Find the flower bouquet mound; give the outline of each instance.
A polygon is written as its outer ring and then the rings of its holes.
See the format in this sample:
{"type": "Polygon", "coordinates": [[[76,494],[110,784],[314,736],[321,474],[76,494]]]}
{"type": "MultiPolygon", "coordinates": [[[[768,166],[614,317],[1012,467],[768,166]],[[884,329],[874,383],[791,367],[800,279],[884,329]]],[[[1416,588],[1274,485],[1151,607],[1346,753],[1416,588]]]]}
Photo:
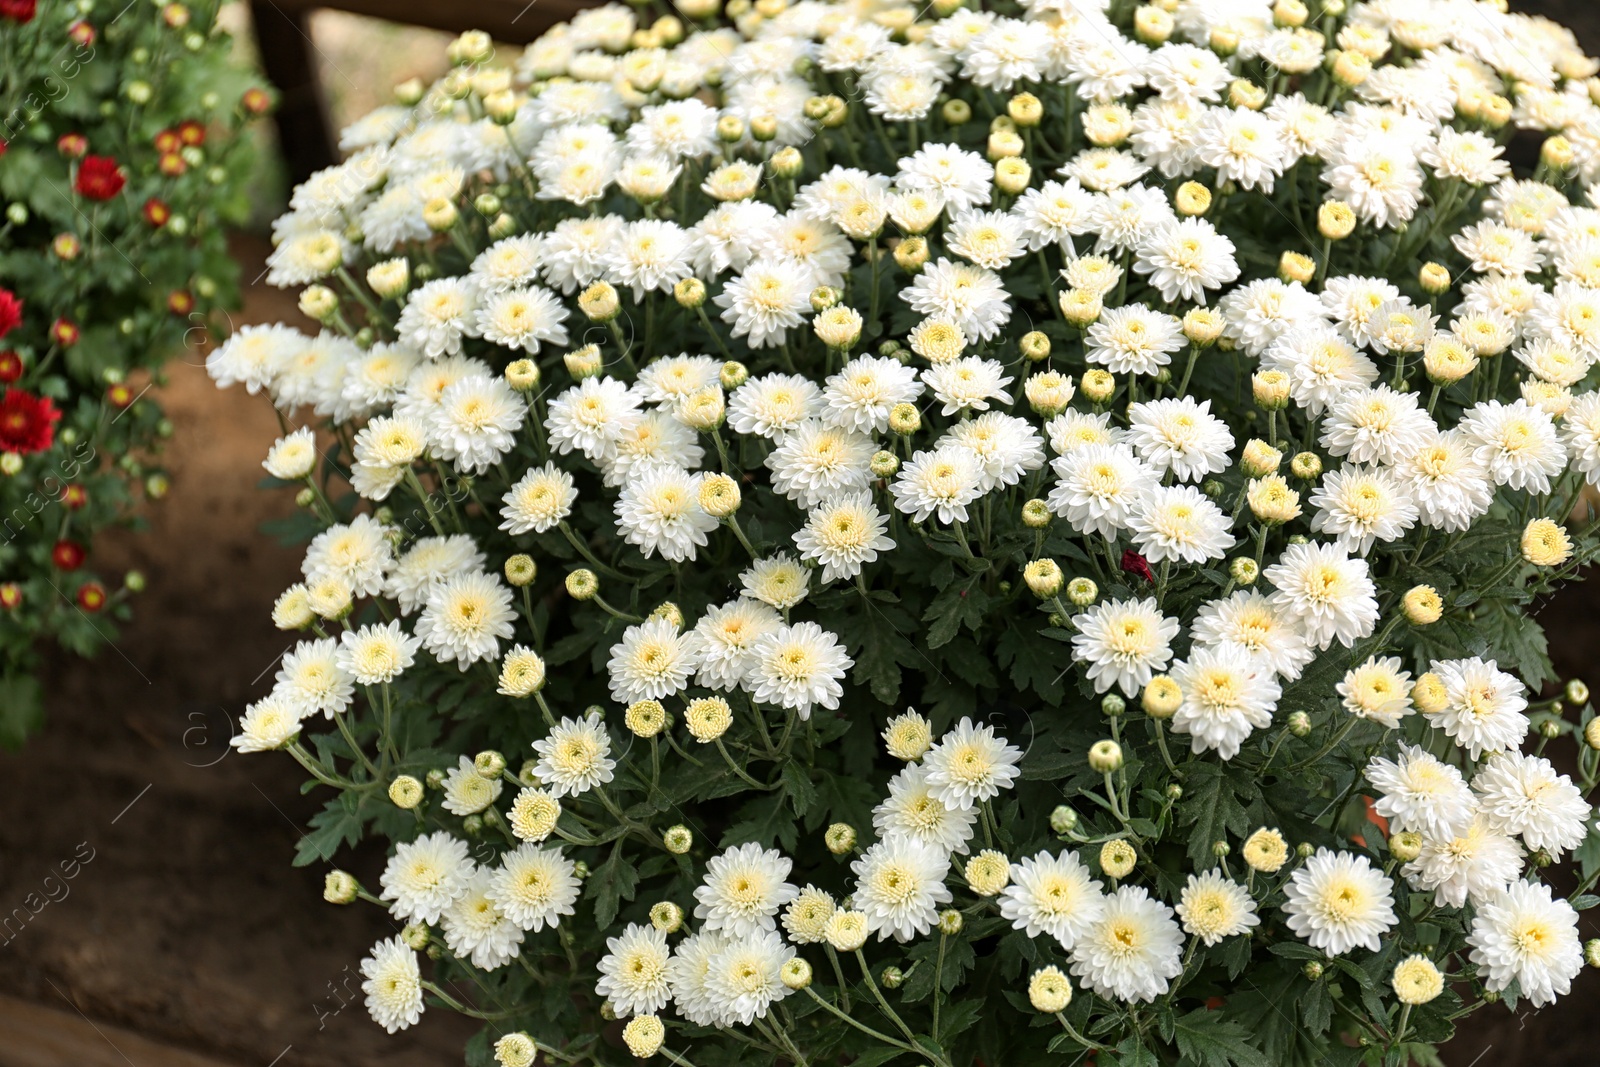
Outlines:
{"type": "Polygon", "coordinates": [[[91,563],[94,534],[105,527],[133,523],[140,498],[159,499],[168,489],[158,450],[173,429],[145,391],[164,361],[205,332],[214,310],[235,300],[236,270],[227,253],[224,227],[247,214],[244,185],[254,163],[240,127],[269,101],[230,60],[231,40],[216,28],[217,3],[115,3],[0,1],[0,381],[0,745],[15,746],[40,723],[41,695],[32,674],[41,637],[50,637],[72,652],[88,656],[116,635],[114,621],[129,617],[128,596],[144,586],[137,571],[111,581],[91,563]]]}
{"type": "Polygon", "coordinates": [[[273,607],[280,628],[302,632],[266,697],[245,709],[234,746],[288,752],[328,794],[296,861],[321,864],[370,835],[393,846],[381,874],[328,873],[327,899],[386,908],[398,929],[362,965],[367,1008],[392,1033],[441,1008],[484,1020],[468,1063],[932,1065],[1055,1063],[1234,1065],[1426,1062],[1468,1012],[1550,1004],[1600,952],[1578,937],[1600,861],[1588,795],[1600,773],[1600,735],[1583,682],[1557,680],[1529,607],[1597,553],[1581,497],[1600,469],[1600,208],[1600,80],[1564,29],[1468,0],[984,4],[691,1],[653,23],[618,5],[586,11],[503,63],[479,33],[451,44],[452,71],[345,130],[346,160],[295,190],[270,266],[323,331],[247,327],[209,357],[215,380],[269,395],[287,424],[264,463],[275,484],[298,486],[305,575],[273,607]],[[1504,149],[1517,131],[1541,132],[1536,171],[1514,173],[1504,149]]]}

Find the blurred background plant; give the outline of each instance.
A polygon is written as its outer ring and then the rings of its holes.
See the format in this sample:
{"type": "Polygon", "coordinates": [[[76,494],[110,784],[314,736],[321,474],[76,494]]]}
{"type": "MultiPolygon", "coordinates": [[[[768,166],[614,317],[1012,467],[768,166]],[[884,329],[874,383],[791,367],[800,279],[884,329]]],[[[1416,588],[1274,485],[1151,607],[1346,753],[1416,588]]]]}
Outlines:
{"type": "Polygon", "coordinates": [[[162,384],[161,364],[185,346],[208,337],[223,310],[238,304],[238,270],[228,253],[227,230],[250,214],[254,150],[240,131],[272,105],[258,78],[235,63],[229,36],[219,28],[217,2],[108,4],[7,1],[0,10],[0,279],[0,745],[15,746],[40,725],[43,703],[33,674],[40,640],[47,637],[85,657],[113,638],[143,580],[137,572],[109,575],[94,567],[95,532],[113,524],[138,524],[138,505],[163,496],[169,484],[161,463],[161,443],[173,430],[149,390],[162,384]]]}

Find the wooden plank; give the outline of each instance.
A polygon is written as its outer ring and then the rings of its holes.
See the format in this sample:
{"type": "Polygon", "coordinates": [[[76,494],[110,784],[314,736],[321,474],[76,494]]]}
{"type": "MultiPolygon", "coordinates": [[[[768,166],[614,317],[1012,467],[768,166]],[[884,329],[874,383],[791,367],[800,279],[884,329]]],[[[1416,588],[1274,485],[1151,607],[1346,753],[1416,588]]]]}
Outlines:
{"type": "Polygon", "coordinates": [[[61,1010],[0,994],[0,1067],[126,1067],[130,1064],[153,1067],[238,1067],[225,1062],[155,1041],[118,1026],[93,1021],[61,1000],[61,1010]]]}

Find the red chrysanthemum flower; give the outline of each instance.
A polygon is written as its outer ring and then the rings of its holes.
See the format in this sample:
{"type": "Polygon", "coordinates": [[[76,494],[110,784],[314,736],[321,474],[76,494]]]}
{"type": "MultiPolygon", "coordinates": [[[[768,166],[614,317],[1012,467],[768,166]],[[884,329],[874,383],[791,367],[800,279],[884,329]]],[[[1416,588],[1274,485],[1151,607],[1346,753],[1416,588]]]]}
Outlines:
{"type": "Polygon", "coordinates": [[[22,605],[23,597],[21,586],[14,582],[0,583],[0,609],[13,610],[22,605]]]}
{"type": "Polygon", "coordinates": [[[0,288],[0,337],[4,336],[13,329],[20,325],[22,320],[23,302],[10,290],[0,288]]]}
{"type": "Polygon", "coordinates": [[[52,323],[50,330],[50,336],[52,341],[64,348],[71,347],[77,343],[81,336],[81,332],[76,324],[66,318],[59,318],[52,323]]]}
{"type": "Polygon", "coordinates": [[[67,33],[70,40],[85,48],[92,46],[97,38],[97,32],[93,26],[84,20],[78,20],[69,25],[67,33]]]}
{"type": "Polygon", "coordinates": [[[39,397],[19,389],[8,389],[0,399],[0,451],[27,454],[43,451],[52,446],[55,426],[62,416],[49,398],[39,397]]]}
{"type": "Polygon", "coordinates": [[[182,122],[176,127],[176,131],[183,145],[188,146],[199,146],[204,144],[206,137],[206,127],[197,120],[190,119],[182,122]]]}
{"type": "Polygon", "coordinates": [[[165,226],[172,216],[171,207],[158,198],[151,197],[146,202],[143,208],[143,216],[149,224],[157,228],[165,226]]]}
{"type": "Polygon", "coordinates": [[[77,604],[87,612],[94,613],[99,611],[105,606],[107,599],[107,593],[104,587],[99,582],[90,581],[81,586],[77,591],[76,598],[77,604]]]}
{"type": "Polygon", "coordinates": [[[74,511],[82,509],[88,502],[89,497],[86,487],[79,483],[70,483],[63,487],[60,500],[64,508],[74,511]]]}
{"type": "Polygon", "coordinates": [[[266,113],[272,106],[271,98],[262,88],[252,87],[243,94],[241,102],[245,109],[252,114],[259,115],[266,113]]]}
{"type": "Polygon", "coordinates": [[[188,165],[184,160],[181,155],[176,152],[171,152],[162,155],[159,160],[158,168],[163,175],[169,177],[175,177],[183,175],[188,170],[188,165]]]}
{"type": "Polygon", "coordinates": [[[1141,554],[1129,548],[1122,555],[1120,565],[1122,571],[1140,576],[1147,582],[1154,582],[1154,576],[1146,559],[1141,554]]]}
{"type": "Polygon", "coordinates": [[[75,188],[80,195],[90,200],[103,201],[112,199],[121,192],[126,183],[126,178],[116,161],[110,157],[91,155],[84,158],[79,168],[75,188]]]}
{"type": "Polygon", "coordinates": [[[52,549],[52,562],[57,569],[68,572],[78,570],[86,560],[86,550],[80,543],[70,540],[64,539],[57,542],[52,549]]]}
{"type": "Polygon", "coordinates": [[[32,21],[36,14],[37,0],[0,0],[0,17],[4,17],[20,23],[26,23],[32,21]]]}
{"type": "Polygon", "coordinates": [[[178,151],[182,146],[182,142],[176,130],[169,128],[158,132],[153,139],[153,143],[159,153],[166,154],[178,151]]]}
{"type": "Polygon", "coordinates": [[[19,380],[24,372],[24,365],[20,355],[16,351],[0,351],[0,384],[9,385],[19,380]]]}
{"type": "Polygon", "coordinates": [[[81,133],[73,132],[65,134],[58,138],[57,145],[60,154],[71,159],[81,159],[88,151],[88,139],[81,133]]]}

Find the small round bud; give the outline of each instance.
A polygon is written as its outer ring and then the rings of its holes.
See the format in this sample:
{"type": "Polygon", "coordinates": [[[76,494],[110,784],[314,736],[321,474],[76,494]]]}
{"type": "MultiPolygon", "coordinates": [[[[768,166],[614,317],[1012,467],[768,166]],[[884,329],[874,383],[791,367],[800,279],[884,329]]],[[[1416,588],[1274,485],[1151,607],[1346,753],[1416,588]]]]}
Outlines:
{"type": "Polygon", "coordinates": [[[1173,717],[1182,704],[1182,691],[1177,682],[1169,676],[1164,674],[1154,676],[1146,685],[1141,695],[1141,706],[1147,715],[1158,720],[1166,720],[1173,717]]]}
{"type": "Polygon", "coordinates": [[[581,568],[568,574],[565,581],[565,586],[568,593],[574,599],[580,601],[586,601],[595,597],[599,590],[599,580],[593,571],[586,568],[581,568]]]}
{"type": "Polygon", "coordinates": [[[541,377],[538,365],[529,359],[515,360],[505,368],[504,375],[507,384],[516,392],[527,393],[537,390],[541,377]]]}
{"type": "Polygon", "coordinates": [[[1005,855],[995,850],[983,850],[967,862],[964,873],[969,888],[979,897],[992,897],[998,895],[1009,884],[1010,863],[1005,855]]]}
{"type": "Polygon", "coordinates": [[[1521,537],[1521,552],[1523,559],[1537,567],[1555,567],[1566,563],[1572,555],[1572,541],[1562,526],[1547,518],[1537,518],[1527,524],[1521,537]]]}
{"type": "Polygon", "coordinates": [[[508,583],[515,587],[520,588],[530,584],[537,578],[537,565],[531,557],[525,554],[517,554],[508,558],[504,565],[504,573],[508,583]]]}
{"type": "Polygon", "coordinates": [[[299,309],[308,317],[320,322],[327,322],[339,308],[339,298],[331,289],[321,285],[310,285],[302,292],[299,299],[299,309]]]}
{"type": "Polygon", "coordinates": [[[737,512],[741,504],[741,494],[737,481],[725,474],[718,473],[708,475],[703,479],[698,497],[699,504],[708,515],[719,520],[727,518],[737,512]]]}
{"type": "Polygon", "coordinates": [[[1101,701],[1101,707],[1102,713],[1109,717],[1116,717],[1124,714],[1126,707],[1126,702],[1122,696],[1113,692],[1105,695],[1101,701]]]}
{"type": "Polygon", "coordinates": [[[707,293],[705,284],[700,279],[693,277],[681,279],[675,286],[673,290],[675,301],[682,307],[692,309],[701,307],[705,302],[707,293]]]}
{"type": "Polygon", "coordinates": [[[410,269],[407,261],[403,257],[379,262],[367,271],[366,278],[368,284],[379,297],[385,299],[394,299],[404,294],[410,286],[410,269]]]}
{"type": "Polygon", "coordinates": [[[1175,782],[1168,784],[1164,791],[1167,798],[1173,801],[1180,800],[1184,794],[1182,786],[1175,782]]]}
{"type": "Polygon", "coordinates": [[[426,923],[410,923],[402,929],[399,936],[406,945],[416,951],[420,951],[427,947],[429,940],[429,932],[426,923]]]}
{"type": "Polygon", "coordinates": [[[1266,89],[1244,79],[1236,79],[1228,86],[1228,101],[1232,107],[1251,110],[1260,110],[1266,102],[1266,89]]]}
{"type": "Polygon", "coordinates": [[[1547,739],[1553,739],[1560,736],[1562,730],[1560,722],[1554,719],[1545,719],[1540,721],[1537,728],[1540,735],[1547,739]]]}
{"type": "Polygon", "coordinates": [[[1030,1002],[1036,1010],[1046,1014],[1060,1013],[1070,1004],[1072,997],[1072,987],[1066,975],[1058,967],[1050,966],[1034,972],[1029,981],[1028,994],[1030,1002]]]}
{"type": "Polygon", "coordinates": [[[851,851],[855,848],[857,837],[854,827],[846,823],[837,822],[830,825],[825,832],[825,844],[829,851],[836,855],[842,855],[851,851]]]}
{"type": "Polygon", "coordinates": [[[714,696],[694,699],[686,705],[684,716],[685,724],[690,733],[698,742],[705,744],[719,740],[732,724],[732,713],[730,705],[724,698],[714,696]]]}
{"type": "Polygon", "coordinates": [[[1288,859],[1288,844],[1278,830],[1263,827],[1254,832],[1244,843],[1242,853],[1244,861],[1255,871],[1270,874],[1279,870],[1288,859]]]}
{"type": "Polygon", "coordinates": [[[1303,481],[1313,481],[1320,477],[1323,470],[1323,464],[1319,457],[1314,453],[1308,451],[1298,453],[1290,460],[1290,472],[1297,478],[1303,481]]]}
{"type": "Polygon", "coordinates": [[[308,487],[298,490],[295,497],[295,503],[298,508],[309,508],[316,500],[316,495],[315,491],[308,487]]]}
{"type": "Polygon", "coordinates": [[[1110,400],[1116,389],[1115,379],[1110,372],[1099,369],[1091,369],[1084,373],[1080,382],[1082,392],[1093,404],[1100,405],[1110,400]]]}
{"type": "Polygon", "coordinates": [[[1393,834],[1389,839],[1390,852],[1398,860],[1402,862],[1409,862],[1416,859],[1420,854],[1423,843],[1422,835],[1416,831],[1407,831],[1393,834]]]}
{"type": "Polygon", "coordinates": [[[921,427],[921,416],[914,404],[903,402],[894,405],[891,409],[889,417],[889,430],[901,436],[910,436],[916,433],[921,427]]]}
{"type": "Polygon", "coordinates": [[[1235,558],[1230,562],[1229,569],[1230,576],[1234,582],[1242,586],[1252,586],[1259,576],[1259,566],[1252,557],[1241,556],[1235,558]]]}
{"type": "Polygon", "coordinates": [[[669,934],[675,933],[681,928],[684,918],[684,912],[682,907],[672,901],[661,901],[652,906],[649,913],[652,926],[657,930],[669,934]]]}
{"type": "Polygon", "coordinates": [[[1074,830],[1078,824],[1079,818],[1075,810],[1065,805],[1059,805],[1052,810],[1049,819],[1049,823],[1053,832],[1059,835],[1068,834],[1074,830]]]}
{"type": "Polygon", "coordinates": [[[642,1059],[655,1055],[662,1047],[665,1036],[665,1026],[661,1019],[653,1014],[635,1015],[628,1021],[623,1030],[623,1041],[633,1056],[642,1059]]]}
{"type": "Polygon", "coordinates": [[[1027,500],[1021,509],[1022,524],[1029,529],[1042,529],[1049,526],[1053,518],[1053,514],[1045,500],[1038,498],[1027,500]]]}
{"type": "Polygon", "coordinates": [[[944,936],[953,936],[958,934],[963,930],[964,921],[961,911],[952,908],[940,912],[938,918],[938,928],[944,936]]]}
{"type": "Polygon", "coordinates": [[[678,824],[668,829],[663,835],[663,844],[670,853],[680,855],[687,853],[692,847],[694,840],[693,833],[685,826],[678,824]]]}
{"type": "Polygon", "coordinates": [[[1443,601],[1439,593],[1431,585],[1419,584],[1408,590],[1403,597],[1402,605],[1405,618],[1414,626],[1426,626],[1435,623],[1442,617],[1443,601]]]}
{"type": "Polygon", "coordinates": [[[1600,938],[1591,939],[1584,943],[1583,951],[1585,963],[1592,968],[1600,968],[1600,938]]]}
{"type": "Polygon", "coordinates": [[[1068,323],[1081,329],[1086,328],[1098,320],[1104,309],[1102,294],[1091,290],[1079,288],[1064,290],[1058,297],[1058,302],[1062,315],[1068,323]]]}
{"type": "Polygon", "coordinates": [[[1565,171],[1573,165],[1575,153],[1573,145],[1567,137],[1558,134],[1547,138],[1541,146],[1540,157],[1541,163],[1552,169],[1565,171]]]}
{"type": "Polygon", "coordinates": [[[1088,754],[1088,764],[1096,773],[1109,774],[1123,767],[1123,755],[1120,745],[1114,740],[1104,739],[1094,743],[1090,748],[1088,754]]]}
{"type": "Polygon", "coordinates": [[[1264,410],[1277,411],[1287,407],[1290,399],[1290,380],[1284,372],[1276,370],[1270,370],[1257,373],[1252,376],[1252,386],[1254,402],[1264,410]]]}
{"type": "Polygon", "coordinates": [[[342,870],[333,870],[326,874],[323,895],[326,902],[338,905],[346,905],[352,903],[357,897],[359,886],[354,876],[342,870]]]}
{"type": "Polygon", "coordinates": [[[733,390],[744,384],[749,375],[747,367],[743,363],[731,360],[723,363],[719,373],[719,382],[724,389],[733,390]]]}
{"type": "Polygon", "coordinates": [[[1298,738],[1303,738],[1309,735],[1313,725],[1309,714],[1302,710],[1297,710],[1289,715],[1286,720],[1286,727],[1292,735],[1298,738]]]}
{"type": "Polygon", "coordinates": [[[616,290],[609,282],[599,281],[589,286],[579,295],[578,303],[585,316],[592,321],[607,322],[615,318],[620,310],[620,300],[616,290]]]}
{"type": "Polygon", "coordinates": [[[1137,854],[1132,845],[1124,839],[1119,838],[1106,842],[1102,847],[1099,854],[1100,866],[1106,875],[1114,879],[1122,879],[1132,872],[1137,862],[1137,854]]]}
{"type": "Polygon", "coordinates": [[[1064,577],[1058,564],[1052,559],[1033,560],[1024,567],[1024,579],[1030,591],[1039,599],[1048,599],[1056,596],[1061,590],[1064,583],[1064,577]]]}
{"type": "Polygon", "coordinates": [[[1277,473],[1284,455],[1280,450],[1259,439],[1251,439],[1245,446],[1241,460],[1241,466],[1245,474],[1251,478],[1261,478],[1277,473]]]}
{"type": "Polygon", "coordinates": [[[506,769],[507,764],[504,755],[494,750],[485,750],[477,754],[474,759],[474,768],[476,773],[484,779],[493,780],[499,779],[506,769]]]}
{"type": "Polygon", "coordinates": [[[646,699],[631,703],[625,711],[625,724],[634,735],[646,739],[657,736],[667,723],[666,710],[659,700],[646,699]]]}
{"type": "Polygon", "coordinates": [[[1321,979],[1324,973],[1324,965],[1318,961],[1312,960],[1305,963],[1301,971],[1307,979],[1312,981],[1316,981],[1321,979]]]}
{"type": "Polygon", "coordinates": [[[1210,208],[1213,198],[1211,190],[1207,186],[1195,181],[1186,181],[1179,186],[1174,195],[1174,206],[1179,215],[1191,217],[1204,215],[1210,208]]]}
{"type": "Polygon", "coordinates": [[[424,795],[423,783],[411,775],[400,775],[391,781],[388,791],[389,798],[397,807],[407,810],[415,808],[421,801],[424,795]]]}
{"type": "Polygon", "coordinates": [[[1290,282],[1297,282],[1303,285],[1309,284],[1316,275],[1316,263],[1310,256],[1292,251],[1284,251],[1280,256],[1278,272],[1281,279],[1290,282]]]}
{"type": "Polygon", "coordinates": [[[1425,292],[1435,295],[1442,294],[1450,288],[1452,280],[1449,270],[1438,262],[1427,262],[1419,270],[1418,279],[1420,285],[1425,292]]]}
{"type": "Polygon", "coordinates": [[[1356,215],[1350,205],[1342,201],[1331,200],[1323,203],[1318,210],[1318,229],[1321,236],[1330,240],[1342,240],[1352,233],[1356,224],[1356,215]]]}
{"type": "Polygon", "coordinates": [[[780,979],[786,988],[797,991],[803,990],[811,985],[813,978],[812,966],[804,959],[798,956],[790,959],[784,964],[780,971],[780,979]]]}
{"type": "Polygon", "coordinates": [[[957,97],[946,101],[941,110],[941,116],[948,125],[961,125],[969,121],[972,116],[971,105],[957,97]]]}
{"type": "Polygon", "coordinates": [[[1567,682],[1564,688],[1564,695],[1567,702],[1576,706],[1581,706],[1587,704],[1590,698],[1590,691],[1586,683],[1578,679],[1572,679],[1567,682]]]}
{"type": "Polygon", "coordinates": [[[1213,842],[1211,849],[1213,856],[1220,858],[1225,858],[1231,854],[1231,847],[1226,840],[1218,840],[1213,842]]]}
{"type": "Polygon", "coordinates": [[[1069,603],[1079,607],[1086,607],[1095,603],[1098,598],[1099,592],[1097,584],[1090,578],[1079,576],[1067,583],[1066,592],[1069,603]]]}
{"type": "Polygon", "coordinates": [[[891,965],[884,968],[880,973],[879,981],[882,986],[891,990],[897,989],[904,982],[904,973],[899,967],[891,965]]]}
{"type": "Polygon", "coordinates": [[[869,462],[869,467],[875,478],[886,479],[893,477],[899,468],[899,460],[893,453],[881,450],[874,453],[869,462]]]}

